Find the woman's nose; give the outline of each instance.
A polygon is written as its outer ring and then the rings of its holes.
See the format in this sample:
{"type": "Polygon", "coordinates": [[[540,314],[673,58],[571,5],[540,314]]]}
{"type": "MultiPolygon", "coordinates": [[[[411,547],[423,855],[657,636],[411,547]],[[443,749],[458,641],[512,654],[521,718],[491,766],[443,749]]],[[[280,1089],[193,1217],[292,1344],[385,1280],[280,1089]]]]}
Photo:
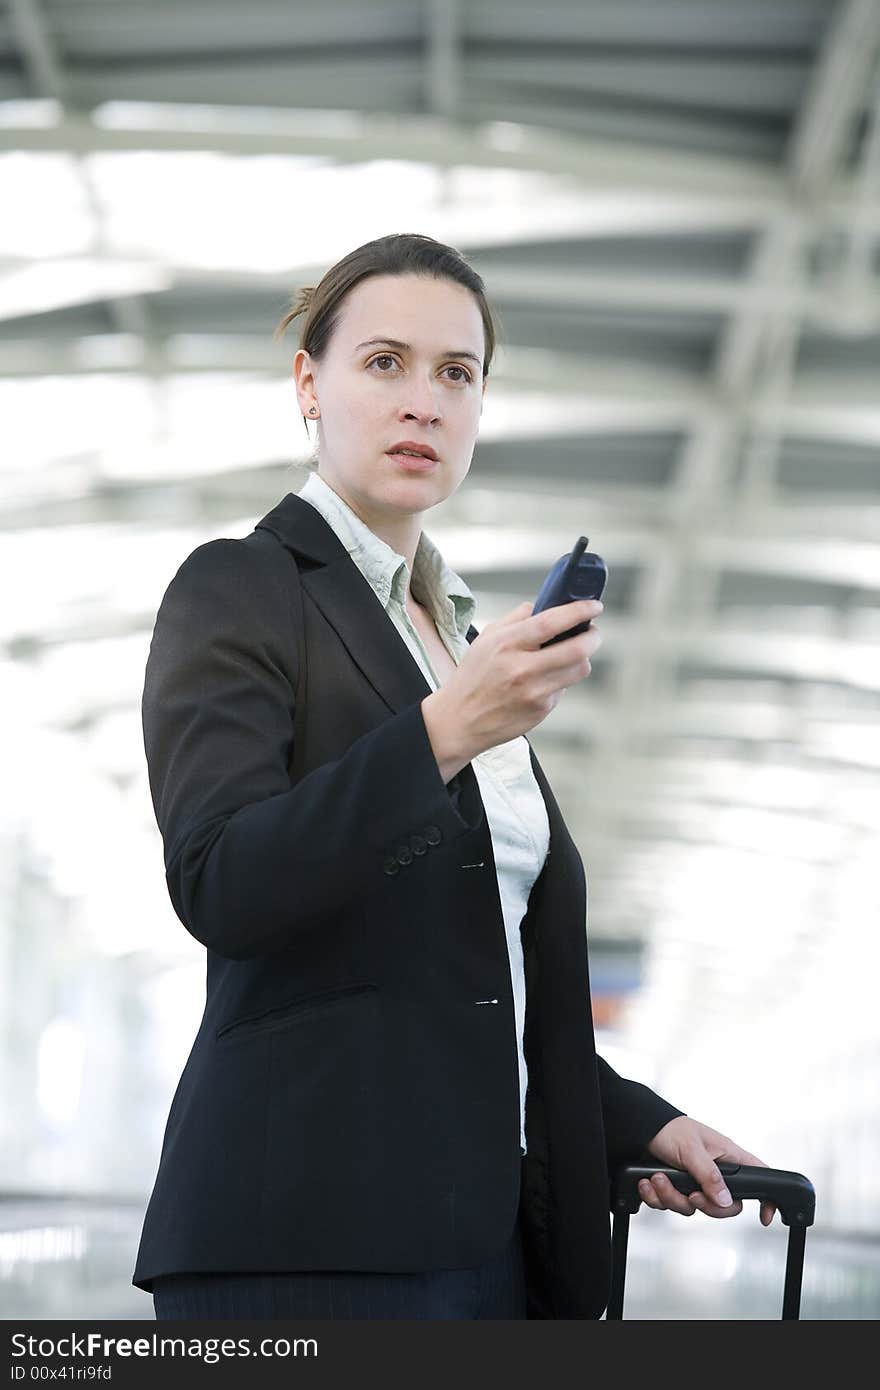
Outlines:
{"type": "Polygon", "coordinates": [[[439,419],[440,411],[437,402],[433,385],[429,383],[419,384],[412,383],[401,401],[401,418],[413,418],[426,423],[439,419]]]}

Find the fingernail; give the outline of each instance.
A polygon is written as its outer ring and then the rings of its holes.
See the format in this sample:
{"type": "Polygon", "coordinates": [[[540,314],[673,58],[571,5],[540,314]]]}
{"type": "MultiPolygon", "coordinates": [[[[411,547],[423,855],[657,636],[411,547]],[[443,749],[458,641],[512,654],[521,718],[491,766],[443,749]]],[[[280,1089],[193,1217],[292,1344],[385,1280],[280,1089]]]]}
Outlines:
{"type": "Polygon", "coordinates": [[[725,1187],[720,1190],[716,1199],[719,1205],[726,1207],[732,1204],[733,1199],[730,1193],[725,1187]]]}

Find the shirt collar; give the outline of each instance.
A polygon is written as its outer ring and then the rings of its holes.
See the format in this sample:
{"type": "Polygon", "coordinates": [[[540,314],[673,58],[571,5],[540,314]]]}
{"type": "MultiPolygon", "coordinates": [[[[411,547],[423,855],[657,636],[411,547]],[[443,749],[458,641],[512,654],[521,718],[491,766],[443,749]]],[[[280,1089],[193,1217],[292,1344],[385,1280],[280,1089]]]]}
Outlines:
{"type": "MultiPolygon", "coordinates": [[[[316,471],[311,471],[298,495],[315,507],[332,528],[387,610],[390,602],[405,606],[407,567],[406,559],[372,531],[366,524],[316,471]]],[[[427,608],[436,622],[464,641],[476,608],[474,596],[465,582],[445,561],[441,553],[423,530],[415,552],[411,588],[414,597],[427,608]]]]}

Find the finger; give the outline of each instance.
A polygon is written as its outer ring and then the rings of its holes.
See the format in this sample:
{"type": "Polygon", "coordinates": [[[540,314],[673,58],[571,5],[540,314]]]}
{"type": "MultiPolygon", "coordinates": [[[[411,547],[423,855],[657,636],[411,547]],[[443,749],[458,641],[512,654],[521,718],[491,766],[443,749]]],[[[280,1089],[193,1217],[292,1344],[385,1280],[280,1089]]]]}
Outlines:
{"type": "Polygon", "coordinates": [[[732,1207],[733,1199],[726,1185],[723,1175],[707,1149],[700,1146],[683,1155],[687,1169],[699,1183],[701,1191],[712,1205],[722,1208],[732,1207]]]}
{"type": "MultiPolygon", "coordinates": [[[[728,1141],[728,1148],[718,1157],[721,1162],[730,1161],[750,1166],[769,1167],[766,1161],[756,1155],[733,1144],[728,1141]]],[[[766,1201],[761,1203],[759,1216],[761,1224],[766,1227],[770,1225],[778,1208],[774,1203],[766,1201]]]]}
{"type": "Polygon", "coordinates": [[[570,687],[590,675],[592,670],[591,660],[601,644],[603,638],[596,627],[588,633],[580,634],[568,640],[550,645],[544,649],[533,653],[534,673],[545,685],[545,694],[553,694],[563,687],[570,687]]]}
{"type": "Polygon", "coordinates": [[[644,1179],[638,1183],[638,1189],[641,1200],[648,1206],[659,1209],[659,1199],[652,1186],[648,1180],[644,1179]]]}
{"type": "Polygon", "coordinates": [[[527,647],[536,650],[549,639],[583,623],[597,618],[605,608],[600,600],[576,600],[569,603],[553,606],[533,615],[524,626],[523,636],[527,647]]]}
{"type": "Polygon", "coordinates": [[[689,1199],[696,1209],[702,1211],[705,1215],[715,1218],[724,1218],[736,1216],[742,1212],[743,1204],[741,1200],[733,1201],[731,1205],[726,1207],[721,1206],[709,1200],[701,1190],[689,1194],[689,1199]]]}
{"type": "Polygon", "coordinates": [[[499,626],[524,619],[532,615],[533,603],[529,601],[524,601],[511,610],[497,618],[493,625],[499,626]]]}
{"type": "Polygon", "coordinates": [[[689,1199],[686,1195],[678,1191],[664,1174],[653,1174],[650,1182],[642,1180],[648,1187],[652,1188],[661,1209],[674,1211],[685,1216],[690,1216],[694,1214],[694,1208],[689,1199]]]}

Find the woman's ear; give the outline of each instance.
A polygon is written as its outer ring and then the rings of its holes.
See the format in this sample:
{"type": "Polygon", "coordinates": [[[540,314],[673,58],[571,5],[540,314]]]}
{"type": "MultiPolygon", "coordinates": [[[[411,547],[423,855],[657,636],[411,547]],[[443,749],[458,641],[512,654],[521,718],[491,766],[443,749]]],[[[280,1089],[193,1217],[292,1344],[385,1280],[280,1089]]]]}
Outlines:
{"type": "Polygon", "coordinates": [[[316,384],[312,360],[307,350],[303,349],[298,349],[293,359],[292,372],[301,413],[306,417],[310,405],[315,403],[315,390],[316,384]]]}

